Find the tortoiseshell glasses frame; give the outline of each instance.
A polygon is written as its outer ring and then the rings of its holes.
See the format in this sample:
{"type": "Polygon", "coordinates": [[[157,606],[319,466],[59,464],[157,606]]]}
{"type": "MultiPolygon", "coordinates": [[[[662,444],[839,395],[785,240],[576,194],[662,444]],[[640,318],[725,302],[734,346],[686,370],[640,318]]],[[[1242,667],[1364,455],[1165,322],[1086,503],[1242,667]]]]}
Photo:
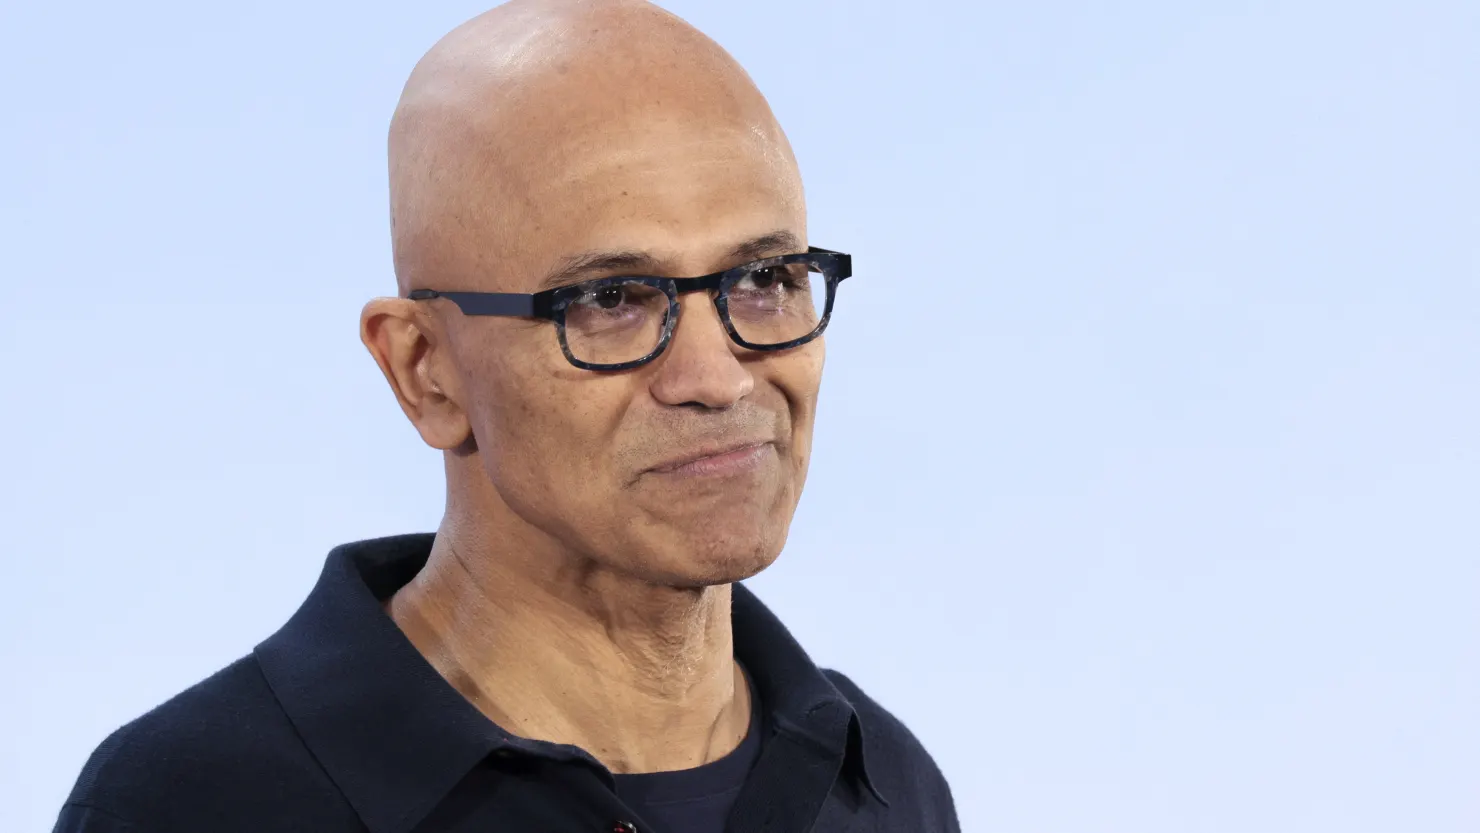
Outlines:
{"type": "Polygon", "coordinates": [[[713,300],[721,320],[731,339],[740,346],[755,351],[781,351],[804,345],[821,335],[830,321],[838,283],[852,275],[851,255],[810,246],[806,253],[784,255],[762,259],[703,276],[686,278],[623,275],[594,279],[530,294],[451,291],[416,289],[407,296],[410,300],[448,299],[465,315],[548,319],[555,323],[561,349],[569,363],[579,368],[596,371],[618,371],[636,368],[652,361],[662,354],[671,340],[680,312],[678,295],[698,291],[714,291],[713,300]],[[603,290],[621,289],[623,285],[648,287],[666,296],[667,308],[655,346],[649,352],[634,359],[615,362],[591,362],[575,354],[567,334],[567,311],[576,300],[593,298],[603,290]],[[807,333],[775,343],[757,343],[743,337],[730,316],[730,290],[743,279],[782,267],[805,267],[807,272],[820,275],[826,290],[825,302],[813,328],[807,333]]]}

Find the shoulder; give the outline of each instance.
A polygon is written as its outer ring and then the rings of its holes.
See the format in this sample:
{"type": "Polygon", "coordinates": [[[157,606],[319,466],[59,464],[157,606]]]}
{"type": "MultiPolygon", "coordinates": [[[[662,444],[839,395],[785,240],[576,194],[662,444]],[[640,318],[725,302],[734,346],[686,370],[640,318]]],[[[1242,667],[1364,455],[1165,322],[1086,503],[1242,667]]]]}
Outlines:
{"type": "Polygon", "coordinates": [[[224,810],[281,785],[284,779],[312,772],[311,781],[322,777],[273,695],[253,656],[238,660],[111,733],[91,754],[71,791],[57,825],[56,831],[126,831],[168,829],[179,823],[224,810]]]}
{"type": "Polygon", "coordinates": [[[921,830],[959,830],[952,793],[943,773],[924,746],[902,721],[862,690],[853,680],[837,670],[824,669],[823,673],[852,705],[861,725],[865,766],[870,780],[891,806],[891,814],[897,811],[922,819],[921,830]]]}

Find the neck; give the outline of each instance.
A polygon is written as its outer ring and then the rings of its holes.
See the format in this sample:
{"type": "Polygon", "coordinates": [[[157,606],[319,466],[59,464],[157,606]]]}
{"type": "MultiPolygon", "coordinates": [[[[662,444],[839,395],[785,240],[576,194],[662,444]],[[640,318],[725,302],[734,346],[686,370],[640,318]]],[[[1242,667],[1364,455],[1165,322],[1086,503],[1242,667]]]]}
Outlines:
{"type": "Polygon", "coordinates": [[[724,756],[738,746],[748,729],[751,705],[748,688],[733,658],[729,585],[694,589],[653,586],[544,546],[521,547],[518,535],[486,536],[449,519],[438,533],[427,566],[389,601],[388,612],[415,646],[458,691],[500,726],[518,736],[581,747],[615,773],[667,771],[695,767],[724,756]]]}

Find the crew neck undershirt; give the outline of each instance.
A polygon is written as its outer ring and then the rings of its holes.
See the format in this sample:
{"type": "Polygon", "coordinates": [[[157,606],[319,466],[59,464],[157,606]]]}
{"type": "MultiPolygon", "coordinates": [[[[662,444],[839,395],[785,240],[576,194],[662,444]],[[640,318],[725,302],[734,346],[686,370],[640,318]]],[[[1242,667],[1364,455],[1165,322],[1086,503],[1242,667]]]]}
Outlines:
{"type": "Polygon", "coordinates": [[[724,757],[695,768],[663,772],[614,775],[618,795],[649,827],[642,833],[723,833],[727,817],[760,753],[762,728],[761,709],[757,693],[748,673],[743,674],[750,689],[751,722],[745,737],[737,748],[724,757]]]}

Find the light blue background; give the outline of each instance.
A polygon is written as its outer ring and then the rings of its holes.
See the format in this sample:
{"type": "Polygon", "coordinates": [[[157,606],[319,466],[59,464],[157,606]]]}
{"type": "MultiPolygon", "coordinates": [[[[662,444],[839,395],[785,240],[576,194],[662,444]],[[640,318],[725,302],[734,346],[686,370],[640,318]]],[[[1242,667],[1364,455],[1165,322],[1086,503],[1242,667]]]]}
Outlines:
{"type": "MultiPolygon", "coordinates": [[[[749,68],[791,135],[808,185],[814,243],[855,253],[858,277],[845,285],[833,330],[812,477],[784,559],[753,584],[821,661],[847,671],[916,730],[951,778],[967,831],[1447,833],[1480,830],[1480,3],[1468,2],[866,2],[673,0],[669,6],[715,37],[749,68]]],[[[442,500],[440,457],[420,444],[355,335],[360,303],[391,290],[383,132],[405,76],[422,51],[481,3],[44,3],[33,0],[0,11],[0,223],[3,287],[0,519],[4,535],[0,830],[46,831],[86,756],[109,731],[248,650],[296,609],[335,542],[436,527],[442,500]]]]}

